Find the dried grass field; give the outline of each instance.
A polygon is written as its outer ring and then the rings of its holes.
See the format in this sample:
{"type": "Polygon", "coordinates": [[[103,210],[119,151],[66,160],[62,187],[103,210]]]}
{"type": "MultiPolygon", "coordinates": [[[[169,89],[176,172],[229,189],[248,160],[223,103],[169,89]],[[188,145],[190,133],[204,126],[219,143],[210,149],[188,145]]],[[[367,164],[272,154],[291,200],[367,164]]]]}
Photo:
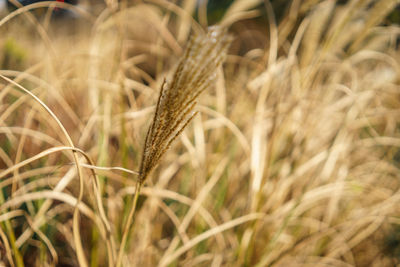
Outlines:
{"type": "Polygon", "coordinates": [[[213,266],[338,266],[395,266],[400,264],[400,13],[398,0],[293,0],[289,1],[235,0],[221,8],[209,8],[217,1],[176,0],[108,1],[85,1],[75,5],[59,2],[40,2],[11,9],[0,18],[0,266],[213,266]]]}

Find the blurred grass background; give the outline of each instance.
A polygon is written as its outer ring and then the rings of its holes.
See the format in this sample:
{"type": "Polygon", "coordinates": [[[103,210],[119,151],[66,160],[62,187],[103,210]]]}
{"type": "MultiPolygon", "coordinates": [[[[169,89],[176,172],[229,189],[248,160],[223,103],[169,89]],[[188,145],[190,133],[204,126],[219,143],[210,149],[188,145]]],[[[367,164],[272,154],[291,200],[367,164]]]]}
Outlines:
{"type": "Polygon", "coordinates": [[[9,81],[0,78],[0,261],[0,266],[78,266],[77,254],[80,250],[87,258],[90,266],[113,266],[107,251],[107,241],[114,243],[112,251],[116,253],[137,177],[126,171],[108,168],[117,167],[138,171],[145,136],[162,81],[173,69],[191,35],[202,32],[209,26],[217,23],[225,26],[234,37],[226,63],[217,73],[217,82],[202,95],[197,109],[200,113],[168,152],[143,189],[136,218],[124,260],[124,266],[393,266],[400,264],[399,200],[400,133],[399,128],[400,57],[399,48],[399,2],[392,0],[335,1],[323,0],[260,1],[256,0],[212,1],[183,1],[82,1],[78,5],[43,3],[21,9],[12,8],[0,19],[0,74],[11,79],[35,95],[52,111],[65,128],[74,145],[86,153],[98,168],[94,169],[100,181],[101,198],[111,230],[111,236],[104,236],[92,174],[85,159],[79,155],[85,191],[80,207],[80,233],[82,248],[76,247],[73,220],[74,207],[79,194],[79,181],[72,152],[63,146],[70,146],[66,137],[53,117],[31,96],[9,81]]]}

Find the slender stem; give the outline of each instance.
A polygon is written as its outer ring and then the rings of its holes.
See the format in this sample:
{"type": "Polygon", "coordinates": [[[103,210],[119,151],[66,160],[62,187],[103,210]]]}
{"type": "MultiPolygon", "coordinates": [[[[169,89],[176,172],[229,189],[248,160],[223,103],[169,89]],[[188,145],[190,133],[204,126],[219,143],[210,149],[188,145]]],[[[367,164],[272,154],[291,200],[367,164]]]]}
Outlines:
{"type": "Polygon", "coordinates": [[[116,267],[120,267],[122,262],[122,256],[125,249],[125,246],[127,241],[128,235],[130,231],[133,219],[135,213],[138,200],[140,193],[142,182],[138,180],[136,185],[134,198],[133,199],[133,203],[128,216],[127,221],[125,225],[121,242],[120,248],[117,259],[116,267]]]}
{"type": "MultiPolygon", "coordinates": [[[[0,226],[0,227],[5,228],[6,232],[8,236],[7,236],[11,245],[11,247],[14,257],[15,262],[17,267],[23,267],[25,266],[23,260],[23,258],[16,244],[16,240],[14,231],[10,221],[9,220],[5,220],[0,226]]],[[[4,204],[5,200],[3,193],[2,188],[0,188],[0,204],[4,204]]]]}
{"type": "MultiPolygon", "coordinates": [[[[92,227],[92,237],[91,244],[92,242],[91,254],[90,267],[95,267],[99,266],[99,259],[98,261],[99,255],[99,232],[96,227],[92,227]]],[[[112,259],[108,259],[110,263],[111,260],[112,259]]]]}

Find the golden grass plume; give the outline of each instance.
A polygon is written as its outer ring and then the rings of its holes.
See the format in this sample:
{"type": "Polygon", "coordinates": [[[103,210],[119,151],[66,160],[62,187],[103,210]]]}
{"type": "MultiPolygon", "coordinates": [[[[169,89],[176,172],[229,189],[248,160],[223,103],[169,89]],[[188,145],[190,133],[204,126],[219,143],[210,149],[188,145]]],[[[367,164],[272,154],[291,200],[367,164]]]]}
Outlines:
{"type": "Polygon", "coordinates": [[[139,178],[140,182],[144,182],[150,172],[156,165],[162,156],[176,138],[196,114],[192,112],[195,106],[197,97],[215,81],[217,69],[221,65],[225,58],[227,49],[232,38],[227,34],[224,28],[217,26],[211,27],[206,35],[199,35],[192,38],[173,75],[171,82],[164,81],[162,85],[154,116],[146,136],[142,160],[139,172],[139,178]]]}

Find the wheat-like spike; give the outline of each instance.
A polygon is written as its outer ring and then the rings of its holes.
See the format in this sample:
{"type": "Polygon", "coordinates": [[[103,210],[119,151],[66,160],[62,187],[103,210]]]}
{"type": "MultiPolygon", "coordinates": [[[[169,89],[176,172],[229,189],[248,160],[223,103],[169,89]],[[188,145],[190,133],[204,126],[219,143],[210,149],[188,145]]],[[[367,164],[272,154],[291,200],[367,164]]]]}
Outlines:
{"type": "MultiPolygon", "coordinates": [[[[223,44],[215,43],[211,44],[207,49],[196,54],[193,54],[194,58],[199,58],[199,60],[191,59],[193,60],[188,60],[187,75],[183,75],[182,79],[177,84],[178,88],[184,88],[183,86],[192,85],[188,88],[198,88],[195,83],[198,83],[199,79],[214,79],[209,73],[215,71],[216,67],[220,64],[219,61],[224,53],[223,52],[226,48],[223,44]],[[193,64],[197,65],[197,67],[192,67],[193,64]]],[[[186,98],[186,94],[179,94],[175,97],[171,99],[176,103],[182,102],[186,98]]],[[[192,94],[196,92],[196,90],[191,90],[187,93],[192,94]]],[[[172,106],[177,106],[176,104],[172,106]]]]}
{"type": "Polygon", "coordinates": [[[169,124],[170,125],[164,125],[164,126],[160,131],[160,136],[156,136],[155,139],[156,140],[158,139],[165,140],[168,135],[172,132],[171,129],[177,128],[179,123],[180,122],[184,120],[184,119],[194,107],[195,103],[194,104],[195,100],[194,98],[187,102],[181,104],[182,107],[173,113],[178,114],[176,118],[172,121],[173,125],[169,124]]]}
{"type": "MultiPolygon", "coordinates": [[[[176,121],[175,124],[167,129],[168,133],[161,139],[155,139],[154,143],[151,144],[151,149],[155,152],[151,158],[151,162],[147,162],[142,164],[142,170],[141,168],[142,173],[149,173],[155,166],[157,164],[164,153],[169,147],[173,140],[182,132],[185,127],[196,113],[191,116],[187,119],[188,116],[194,108],[196,103],[193,103],[188,109],[185,113],[180,116],[179,120],[176,121]]],[[[147,175],[142,178],[141,176],[139,177],[143,182],[147,175]]],[[[160,132],[162,131],[157,131],[160,132]]]]}
{"type": "MultiPolygon", "coordinates": [[[[166,144],[164,152],[169,149],[172,143],[182,132],[186,127],[198,113],[199,112],[196,112],[190,116],[182,125],[178,130],[166,144]]],[[[162,153],[158,159],[160,159],[163,154],[164,153],[162,153]]]]}
{"type": "MultiPolygon", "coordinates": [[[[224,46],[225,45],[218,42],[211,42],[202,49],[199,49],[198,46],[194,45],[193,46],[197,52],[189,53],[190,57],[184,62],[185,68],[183,69],[187,71],[184,76],[183,74],[176,84],[179,90],[173,92],[178,96],[170,99],[176,103],[179,102],[186,97],[186,94],[178,94],[182,91],[187,91],[192,92],[196,90],[196,87],[188,87],[186,86],[193,83],[196,81],[196,77],[203,77],[206,70],[213,71],[216,65],[214,61],[217,58],[221,57],[224,53],[221,51],[224,46]]],[[[204,45],[207,40],[215,40],[212,34],[217,34],[213,31],[206,36],[207,37],[203,37],[200,43],[204,45]]]]}
{"type": "MultiPolygon", "coordinates": [[[[165,96],[164,91],[165,93],[166,82],[165,78],[162,84],[158,100],[156,107],[156,112],[155,110],[154,118],[160,118],[159,114],[161,113],[160,109],[162,106],[163,99],[165,96]]],[[[158,126],[156,125],[161,122],[157,121],[154,121],[150,126],[146,136],[145,145],[146,143],[147,144],[149,140],[148,138],[153,135],[154,128],[158,126]]],[[[146,149],[146,145],[145,146],[146,149]]]]}
{"type": "MultiPolygon", "coordinates": [[[[195,80],[194,78],[197,77],[201,76],[203,73],[205,68],[209,68],[212,63],[213,65],[213,58],[211,58],[211,55],[216,52],[212,51],[214,50],[219,50],[216,48],[217,44],[213,44],[209,46],[207,50],[203,51],[199,51],[199,53],[197,54],[192,54],[192,56],[188,61],[186,65],[186,68],[188,72],[186,75],[182,75],[181,80],[178,80],[178,86],[186,85],[189,84],[195,80]],[[200,70],[199,68],[195,68],[196,65],[201,66],[200,70]],[[200,61],[195,61],[198,57],[200,61]]],[[[179,96],[184,97],[184,94],[179,96]]],[[[177,101],[177,98],[172,100],[177,101]]]]}
{"type": "Polygon", "coordinates": [[[163,155],[192,119],[194,115],[191,114],[195,106],[197,97],[215,81],[217,68],[223,63],[231,38],[221,26],[212,26],[205,35],[199,35],[192,38],[189,43],[172,76],[171,82],[164,81],[161,87],[160,94],[153,119],[146,136],[141,165],[139,171],[139,181],[143,183],[152,169],[155,167],[163,155]]]}
{"type": "Polygon", "coordinates": [[[172,135],[173,136],[175,131],[176,132],[179,131],[180,125],[185,124],[186,124],[185,121],[187,121],[187,118],[194,108],[196,103],[194,102],[193,102],[184,113],[180,114],[178,119],[173,123],[175,124],[165,130],[167,131],[165,135],[164,133],[156,145],[162,146],[166,141],[167,143],[169,138],[170,140],[172,135]]]}
{"type": "Polygon", "coordinates": [[[186,120],[182,120],[178,125],[178,126],[175,130],[171,132],[170,138],[166,139],[163,143],[163,145],[159,151],[161,151],[155,155],[155,159],[157,163],[161,158],[165,152],[166,151],[168,150],[172,143],[180,134],[190,122],[198,112],[196,112],[191,115],[186,120]]]}

